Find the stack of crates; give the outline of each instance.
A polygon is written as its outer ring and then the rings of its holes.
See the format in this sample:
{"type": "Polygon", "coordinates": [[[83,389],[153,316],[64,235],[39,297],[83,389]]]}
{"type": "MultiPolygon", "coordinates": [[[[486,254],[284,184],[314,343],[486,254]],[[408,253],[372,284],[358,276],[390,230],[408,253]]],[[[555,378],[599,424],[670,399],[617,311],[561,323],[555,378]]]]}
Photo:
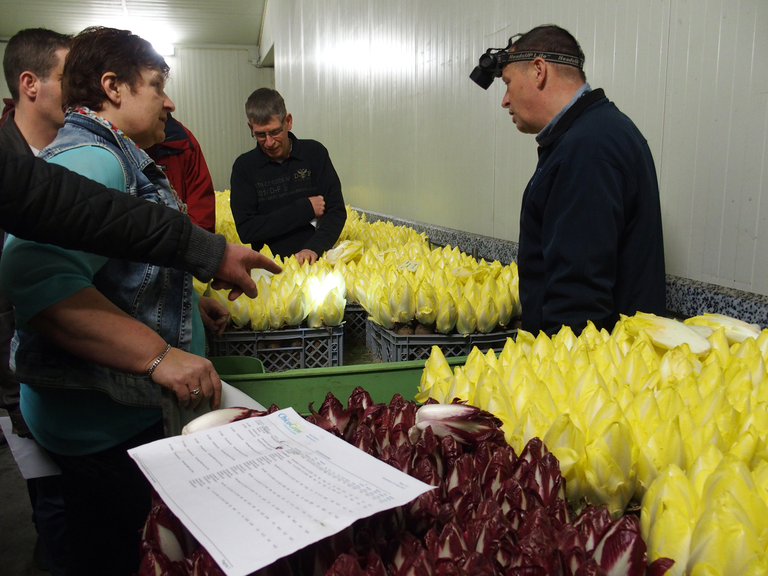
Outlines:
{"type": "Polygon", "coordinates": [[[294,328],[257,332],[233,329],[228,329],[220,336],[213,336],[210,343],[211,356],[247,356],[259,359],[262,363],[266,372],[279,372],[296,369],[342,366],[343,362],[343,346],[344,328],[340,326],[317,328],[294,328]]]}
{"type": "Polygon", "coordinates": [[[371,321],[368,325],[366,340],[367,345],[371,351],[373,357],[379,359],[383,362],[398,362],[420,360],[425,360],[429,358],[432,346],[438,346],[446,358],[467,356],[475,346],[484,353],[493,348],[498,354],[503,348],[508,338],[516,338],[517,329],[495,331],[487,334],[474,333],[466,336],[459,334],[452,335],[436,334],[419,335],[411,334],[399,335],[371,321]]]}

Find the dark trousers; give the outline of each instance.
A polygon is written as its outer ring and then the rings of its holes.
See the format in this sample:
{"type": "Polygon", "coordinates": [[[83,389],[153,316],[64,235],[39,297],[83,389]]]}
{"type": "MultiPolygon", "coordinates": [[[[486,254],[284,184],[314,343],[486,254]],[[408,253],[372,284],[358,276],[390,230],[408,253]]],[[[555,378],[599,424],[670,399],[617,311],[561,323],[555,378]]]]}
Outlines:
{"type": "Polygon", "coordinates": [[[131,448],[162,438],[163,434],[162,421],[114,448],[85,456],[66,456],[50,453],[51,457],[61,469],[70,557],[67,575],[72,576],[130,576],[138,571],[140,560],[140,532],[151,508],[151,486],[127,452],[131,448]]]}
{"type": "Polygon", "coordinates": [[[62,491],[61,476],[56,475],[27,480],[28,490],[33,511],[33,520],[42,544],[43,551],[51,576],[65,576],[67,568],[69,553],[66,537],[66,521],[64,503],[62,491]]]}

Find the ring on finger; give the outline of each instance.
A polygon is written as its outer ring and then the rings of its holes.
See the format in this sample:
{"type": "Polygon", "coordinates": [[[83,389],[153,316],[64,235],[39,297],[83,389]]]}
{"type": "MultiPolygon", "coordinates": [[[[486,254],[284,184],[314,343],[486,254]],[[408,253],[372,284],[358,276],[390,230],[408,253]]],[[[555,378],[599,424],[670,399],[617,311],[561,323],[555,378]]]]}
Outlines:
{"type": "Polygon", "coordinates": [[[197,387],[196,389],[190,391],[190,394],[193,395],[198,395],[201,391],[201,387],[197,387]]]}

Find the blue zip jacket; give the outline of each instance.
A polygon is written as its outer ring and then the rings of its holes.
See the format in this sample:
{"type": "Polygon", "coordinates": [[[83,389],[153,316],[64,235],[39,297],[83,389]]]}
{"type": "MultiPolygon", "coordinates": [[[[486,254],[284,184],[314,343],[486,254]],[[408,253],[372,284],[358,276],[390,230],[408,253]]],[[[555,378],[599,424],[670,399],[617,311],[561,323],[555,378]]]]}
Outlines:
{"type": "MultiPolygon", "coordinates": [[[[30,292],[37,288],[44,297],[35,302],[25,295],[23,281],[4,271],[12,289],[21,290],[16,296],[24,305],[16,307],[18,319],[15,364],[17,378],[38,395],[48,389],[104,392],[118,405],[151,408],[156,422],[162,407],[166,417],[166,431],[173,432],[177,424],[178,409],[176,399],[146,377],[117,371],[79,359],[63,351],[26,326],[26,322],[39,311],[82,287],[92,285],[125,312],[152,328],[174,347],[189,351],[192,344],[192,326],[195,315],[191,274],[172,269],[76,253],[49,246],[45,250],[58,253],[72,271],[56,280],[66,286],[65,293],[57,293],[54,287],[43,285],[36,270],[28,272],[41,284],[29,286],[30,292]]],[[[101,154],[112,167],[120,167],[114,187],[124,183],[126,193],[177,209],[177,202],[166,178],[149,157],[121,132],[89,111],[68,113],[64,126],[55,140],[40,156],[49,158],[90,148],[95,162],[101,154]]],[[[3,265],[19,271],[26,250],[32,255],[36,254],[36,244],[14,239],[9,248],[11,260],[3,265]]],[[[55,274],[60,261],[55,256],[50,261],[51,273],[55,274]]],[[[144,421],[151,423],[151,412],[144,412],[144,421]]],[[[108,443],[118,443],[122,439],[114,435],[108,443]]],[[[24,410],[24,388],[21,405],[24,410]]]]}
{"type": "Polygon", "coordinates": [[[666,283],[660,201],[655,165],[646,140],[634,124],[599,89],[586,93],[573,104],[540,143],[537,169],[526,188],[522,201],[518,260],[523,329],[538,335],[540,330],[550,335],[558,332],[563,325],[570,326],[578,335],[590,320],[599,328],[611,330],[621,314],[632,315],[639,311],[664,315],[666,283]]]}

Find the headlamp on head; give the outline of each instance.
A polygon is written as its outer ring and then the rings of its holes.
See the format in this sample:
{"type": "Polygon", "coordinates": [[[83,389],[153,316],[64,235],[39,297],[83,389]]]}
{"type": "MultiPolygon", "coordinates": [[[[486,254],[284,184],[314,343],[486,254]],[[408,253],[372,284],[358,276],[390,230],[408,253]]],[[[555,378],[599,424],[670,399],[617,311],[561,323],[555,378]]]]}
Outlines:
{"type": "Polygon", "coordinates": [[[487,90],[494,80],[502,76],[502,71],[505,65],[513,62],[532,61],[536,58],[541,58],[546,61],[558,64],[573,66],[583,70],[584,62],[583,57],[576,56],[560,53],[528,50],[511,52],[510,50],[516,37],[512,36],[506,48],[489,48],[480,58],[478,64],[470,74],[470,78],[482,88],[487,90]]]}

